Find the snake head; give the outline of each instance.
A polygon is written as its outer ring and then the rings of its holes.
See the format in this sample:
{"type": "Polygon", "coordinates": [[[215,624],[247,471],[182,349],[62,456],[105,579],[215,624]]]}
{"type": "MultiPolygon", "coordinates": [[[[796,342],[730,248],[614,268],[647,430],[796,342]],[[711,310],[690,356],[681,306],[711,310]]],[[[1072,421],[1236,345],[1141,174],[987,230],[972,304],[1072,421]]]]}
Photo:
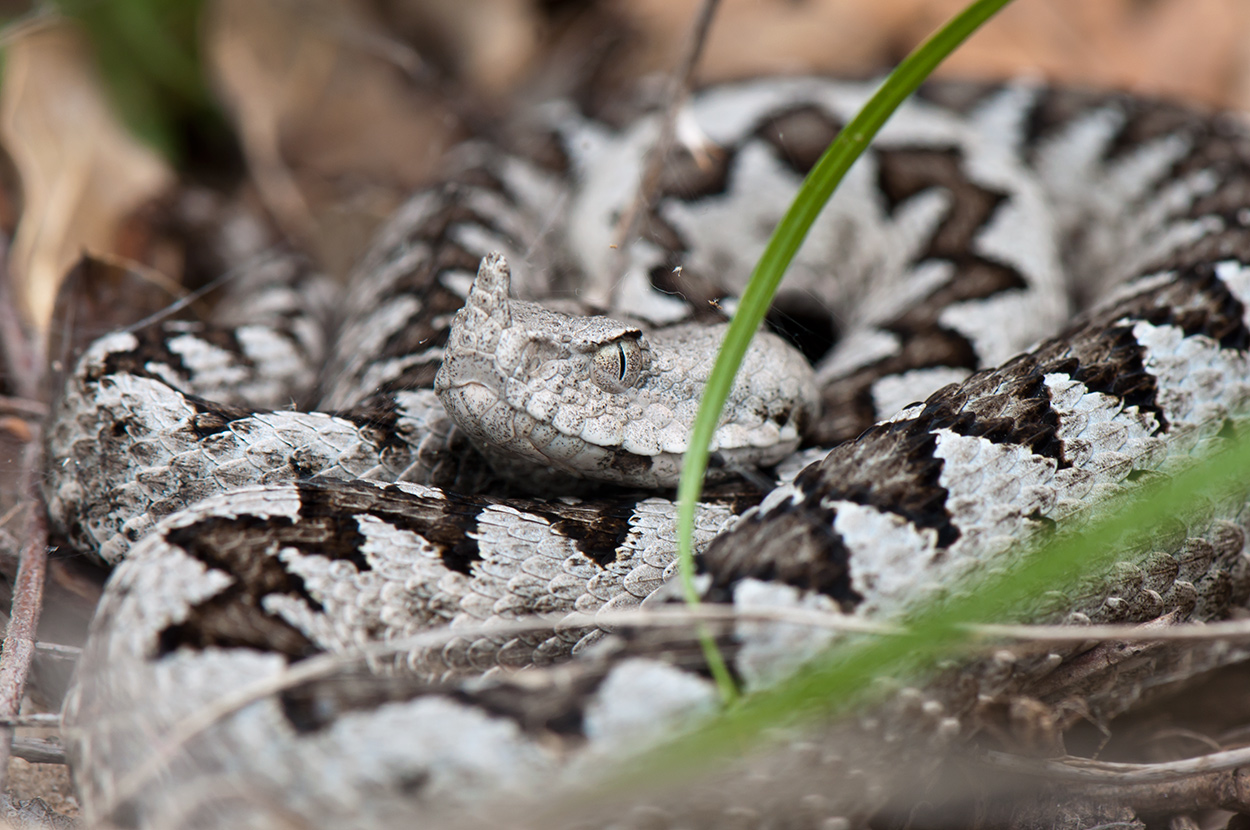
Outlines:
{"type": "MultiPolygon", "coordinates": [[[[591,479],[645,487],[674,487],[705,385],[724,333],[724,325],[682,325],[651,332],[606,316],[572,316],[534,303],[508,298],[508,264],[498,254],[484,258],[464,307],[454,319],[435,388],[446,411],[502,475],[526,484],[541,470],[559,477],[591,479]]],[[[731,467],[766,466],[796,449],[805,424],[813,420],[818,405],[814,375],[803,356],[773,335],[759,332],[745,358],[714,439],[714,451],[731,467]]]]}

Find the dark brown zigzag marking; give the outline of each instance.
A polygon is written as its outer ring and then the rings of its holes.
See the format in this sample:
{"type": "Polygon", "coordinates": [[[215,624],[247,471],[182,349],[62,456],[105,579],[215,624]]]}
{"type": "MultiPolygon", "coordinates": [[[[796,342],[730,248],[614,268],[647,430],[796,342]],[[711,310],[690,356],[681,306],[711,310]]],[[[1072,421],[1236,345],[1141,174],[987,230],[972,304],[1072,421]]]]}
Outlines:
{"type": "MultiPolygon", "coordinates": [[[[1046,373],[1066,373],[1092,389],[1154,414],[1165,431],[1168,425],[1158,405],[1156,381],[1143,367],[1143,349],[1132,336],[1132,320],[1181,326],[1189,336],[1205,335],[1238,349],[1245,349],[1243,307],[1206,265],[1183,272],[1175,282],[1120,301],[1086,316],[1063,334],[995,370],[978,373],[963,384],[938,391],[914,419],[874,426],[855,440],[834,449],[824,461],[807,468],[795,481],[800,492],[811,494],[796,505],[784,504],[718,538],[706,554],[708,563],[731,563],[739,574],[775,573],[800,550],[813,552],[809,572],[822,566],[839,572],[853,565],[831,526],[835,513],[825,505],[831,500],[849,500],[899,514],[918,526],[937,530],[939,547],[950,546],[960,535],[945,507],[947,493],[939,484],[942,462],[934,457],[934,429],[946,428],[958,433],[1021,445],[1068,465],[1056,432],[1057,420],[1042,382],[1046,373]]],[[[817,588],[803,574],[789,584],[817,588]]]]}
{"type": "Polygon", "coordinates": [[[1168,422],[1157,402],[1156,380],[1143,368],[1144,351],[1132,335],[1132,320],[1180,327],[1188,336],[1207,335],[1227,348],[1246,349],[1250,342],[1244,321],[1244,307],[1215,276],[1214,267],[1206,263],[1181,273],[1175,283],[1098,311],[1031,353],[1014,359],[998,370],[978,373],[957,387],[949,387],[932,396],[914,421],[871,427],[852,447],[840,447],[829,456],[823,467],[837,472],[807,483],[834,498],[844,498],[899,513],[920,526],[938,528],[941,545],[953,543],[956,532],[936,506],[945,501],[933,470],[922,460],[922,446],[912,444],[931,430],[945,428],[959,434],[1028,447],[1033,453],[1056,459],[1062,468],[1068,463],[1057,435],[1058,417],[1051,407],[1043,376],[1054,373],[1068,374],[1094,391],[1110,395],[1155,416],[1164,430],[1168,422]],[[906,470],[896,491],[886,482],[906,470]],[[905,465],[897,470],[882,469],[882,465],[905,465]]]}
{"type": "MultiPolygon", "coordinates": [[[[349,559],[360,571],[369,570],[369,564],[359,550],[365,539],[358,529],[357,516],[367,513],[400,529],[418,534],[439,549],[441,561],[447,568],[467,575],[479,557],[478,543],[470,534],[476,527],[478,515],[487,502],[477,498],[459,497],[445,499],[416,496],[395,488],[384,488],[356,482],[305,481],[296,485],[300,494],[300,522],[316,528],[308,552],[336,559],[349,559]]],[[[286,543],[305,549],[298,539],[286,543]]]]}
{"type": "Polygon", "coordinates": [[[637,503],[630,498],[597,500],[589,503],[561,505],[558,512],[550,505],[539,502],[526,504],[524,509],[549,521],[555,530],[573,540],[579,550],[589,559],[602,567],[609,567],[615,562],[617,549],[625,540],[629,532],[629,520],[637,503]]]}
{"type": "MultiPolygon", "coordinates": [[[[812,104],[801,104],[783,110],[761,120],[758,127],[734,147],[711,147],[697,157],[684,148],[677,148],[670,153],[657,190],[661,198],[687,201],[724,194],[730,186],[736,158],[746,144],[756,141],[766,142],[780,160],[800,175],[806,175],[842,125],[824,109],[812,104]]],[[[655,268],[650,275],[652,285],[661,292],[678,295],[689,304],[694,319],[706,322],[723,319],[723,313],[711,304],[730,293],[715,275],[694,273],[687,268],[675,271],[690,247],[681,235],[652,210],[641,230],[643,236],[670,254],[663,265],[655,268]]]]}
{"type": "MultiPolygon", "coordinates": [[[[1077,358],[1081,368],[1074,376],[1092,389],[1123,398],[1126,403],[1153,413],[1166,430],[1166,420],[1156,401],[1157,391],[1154,378],[1143,367],[1144,352],[1131,334],[1133,322],[1140,320],[1157,326],[1170,325],[1180,328],[1186,336],[1207,336],[1226,348],[1242,350],[1250,348],[1250,330],[1246,328],[1244,306],[1215,274],[1214,264],[1205,262],[1192,265],[1182,265],[1169,284],[1094,310],[1082,317],[1065,331],[1038,349],[1038,356],[1043,359],[1077,358]]],[[[1180,251],[1175,261],[1183,264],[1189,255],[1180,251]]]]}
{"type": "MultiPolygon", "coordinates": [[[[1059,448],[1051,444],[1043,428],[1055,428],[1044,390],[1038,385],[1044,373],[1068,373],[1094,391],[1122,398],[1126,404],[1152,413],[1165,429],[1167,420],[1157,404],[1155,380],[1143,367],[1144,352],[1132,335],[1132,324],[1116,324],[1122,319],[1147,321],[1155,325],[1175,325],[1188,336],[1203,335],[1218,341],[1223,348],[1250,349],[1250,332],[1245,323],[1245,308],[1217,277],[1210,261],[1190,262],[1211,253],[1201,242],[1173,254],[1169,261],[1157,264],[1166,269],[1179,268],[1175,285],[1158,290],[1145,298],[1134,298],[1095,310],[1038,349],[1032,358],[1019,358],[1010,365],[1021,378],[1012,394],[1035,399],[1033,411],[1017,411],[981,417],[1012,419],[1018,424],[1003,433],[1007,440],[1028,445],[1036,452],[1066,463],[1059,448]],[[1080,333],[1092,331],[1098,334],[1092,338],[1080,333]]],[[[900,370],[900,366],[910,366],[905,355],[889,359],[829,385],[822,391],[827,410],[834,414],[818,430],[813,443],[833,443],[846,439],[871,415],[870,385],[887,369],[900,370]]],[[[1000,430],[994,428],[965,432],[957,426],[950,427],[963,434],[983,434],[993,440],[1000,430]]],[[[1242,230],[1239,236],[1250,260],[1250,234],[1242,230]]],[[[967,383],[983,385],[989,381],[973,378],[967,383]]]]}
{"type": "Polygon", "coordinates": [[[1172,135],[1180,135],[1193,140],[1206,131],[1208,119],[1202,117],[1192,109],[1158,100],[1142,101],[1119,95],[1108,97],[1107,103],[1125,115],[1125,121],[1103,152],[1103,162],[1113,162],[1139,152],[1143,146],[1172,135]]]}
{"type": "Polygon", "coordinates": [[[255,367],[241,348],[232,331],[210,327],[198,322],[186,321],[165,321],[140,328],[132,333],[138,342],[134,348],[126,351],[114,351],[107,354],[100,369],[94,371],[86,377],[91,382],[112,374],[129,373],[136,376],[156,378],[164,384],[164,379],[152,373],[148,368],[148,364],[164,364],[186,377],[191,375],[190,369],[184,364],[180,355],[169,348],[168,341],[180,335],[193,336],[235,355],[239,365],[250,370],[255,367]]]}
{"type": "Polygon", "coordinates": [[[302,578],[290,572],[269,552],[274,549],[273,536],[292,529],[290,518],[241,515],[233,518],[209,517],[166,534],[166,542],[181,548],[213,570],[224,571],[234,577],[234,581],[219,593],[190,607],[185,621],[166,627],[159,636],[157,658],[181,648],[207,649],[211,647],[242,648],[278,652],[292,659],[301,659],[318,652],[316,646],[297,628],[265,611],[261,606],[264,597],[273,594],[286,594],[305,601],[315,608],[321,607],[308,592],[302,578]]]}
{"type": "Polygon", "coordinates": [[[161,635],[160,655],[182,646],[265,648],[267,643],[294,660],[305,657],[317,650],[302,632],[262,609],[263,597],[276,593],[289,594],[320,610],[321,606],[300,577],[289,572],[273,554],[283,546],[335,560],[349,561],[361,572],[371,568],[361,549],[365,540],[358,527],[358,515],[366,512],[403,529],[418,533],[440,549],[442,561],[450,568],[466,574],[478,555],[477,544],[470,536],[483,503],[469,498],[446,502],[353,482],[307,482],[297,485],[302,506],[298,519],[241,515],[234,517],[212,516],[169,532],[166,539],[209,567],[234,575],[237,581],[216,596],[192,606],[187,621],[167,628],[161,635]]]}
{"type": "MultiPolygon", "coordinates": [[[[345,714],[355,711],[368,711],[389,703],[401,703],[436,694],[449,697],[465,705],[477,708],[492,716],[512,721],[526,734],[544,736],[549,739],[566,738],[578,741],[582,739],[585,707],[607,674],[607,665],[598,665],[560,677],[543,676],[527,684],[517,685],[504,677],[471,689],[456,683],[436,684],[413,677],[372,675],[361,669],[351,669],[330,677],[312,680],[282,692],[280,698],[284,714],[294,729],[301,734],[313,734],[333,724],[345,714]]],[[[409,784],[413,792],[418,791],[425,781],[418,773],[409,784]]]]}
{"type": "MultiPolygon", "coordinates": [[[[94,382],[112,375],[125,373],[138,377],[149,378],[178,389],[192,399],[198,410],[212,412],[246,412],[236,404],[207,401],[189,394],[196,381],[196,373],[183,362],[182,356],[169,347],[169,341],[180,336],[191,336],[230,354],[236,366],[245,372],[245,382],[258,379],[257,365],[247,354],[238,340],[234,329],[217,328],[200,322],[166,321],[141,328],[133,333],[138,342],[132,350],[108,352],[101,366],[84,375],[86,380],[94,382]],[[188,383],[175,385],[165,376],[152,371],[154,365],[168,366],[175,374],[187,379],[188,383]]],[[[304,351],[296,338],[279,328],[273,328],[298,354],[304,351]]],[[[298,312],[291,312],[291,318],[298,316],[298,312]]]]}
{"type": "MultiPolygon", "coordinates": [[[[622,643],[613,653],[587,657],[572,664],[526,674],[522,680],[506,674],[469,684],[457,681],[430,683],[413,677],[372,675],[359,668],[346,669],[335,675],[306,682],[280,694],[285,715],[298,733],[311,734],[331,725],[347,712],[372,710],[384,704],[410,701],[424,696],[439,695],[515,724],[523,734],[538,738],[549,746],[566,741],[570,750],[585,740],[584,724],[586,711],[615,666],[628,656],[650,658],[708,679],[707,662],[696,640],[687,627],[678,626],[673,629],[619,629],[614,636],[622,643]]],[[[735,644],[727,637],[721,645],[727,655],[732,656],[735,644]]],[[[413,785],[419,787],[423,781],[414,779],[413,785]]]]}
{"type": "Polygon", "coordinates": [[[733,588],[744,579],[778,582],[806,590],[818,591],[834,599],[844,611],[850,612],[863,598],[851,587],[850,554],[838,533],[833,530],[834,511],[807,502],[800,508],[781,507],[761,516],[753,514],[735,526],[733,545],[720,544],[719,536],[699,560],[699,571],[713,575],[713,582],[702,598],[707,602],[732,603],[733,588]],[[775,555],[778,550],[788,551],[786,556],[775,555]],[[820,544],[810,544],[814,537],[820,544]]]}
{"type": "Polygon", "coordinates": [[[813,444],[831,446],[855,437],[877,421],[871,394],[872,385],[882,378],[915,369],[945,366],[973,369],[981,368],[973,347],[965,337],[940,325],[938,319],[944,309],[955,303],[984,298],[1019,287],[1018,276],[1009,269],[983,262],[967,268],[949,283],[936,290],[913,308],[881,327],[899,337],[899,348],[896,353],[827,384],[822,390],[822,417],[808,440],[813,444]]]}
{"type": "MultiPolygon", "coordinates": [[[[947,491],[938,483],[943,463],[933,455],[937,443],[932,431],[945,428],[957,434],[1026,447],[1033,453],[1055,459],[1059,467],[1068,466],[1058,437],[1059,419],[1051,404],[1043,376],[1053,372],[1072,373],[1079,365],[1074,359],[1039,361],[1034,355],[1024,355],[996,370],[979,372],[960,385],[949,386],[932,395],[916,418],[873,426],[857,438],[834,449],[824,461],[805,470],[795,482],[801,491],[813,494],[799,510],[828,514],[822,519],[804,520],[824,534],[822,521],[832,522],[834,513],[821,505],[829,500],[848,500],[899,514],[917,526],[936,530],[939,546],[952,545],[960,535],[946,507],[947,491]]],[[[827,550],[832,560],[841,563],[847,558],[840,541],[827,550]]]]}
{"type": "Polygon", "coordinates": [[[735,158],[745,144],[759,138],[771,146],[779,159],[801,176],[807,174],[828,145],[842,128],[842,124],[821,107],[811,104],[800,104],[762,119],[757,128],[738,145],[730,148],[712,147],[697,156],[684,147],[675,147],[666,161],[657,190],[662,198],[674,198],[689,201],[726,193],[735,158]]]}
{"type": "MultiPolygon", "coordinates": [[[[1224,348],[1244,350],[1250,347],[1250,332],[1245,323],[1246,309],[1216,274],[1215,264],[1203,262],[1182,269],[1176,278],[1175,291],[1170,292],[1176,299],[1145,310],[1140,314],[1141,318],[1155,325],[1171,325],[1182,329],[1186,336],[1203,335],[1216,341],[1224,348]],[[1190,294],[1187,300],[1182,296],[1182,292],[1190,294]]],[[[1242,234],[1243,241],[1250,244],[1250,235],[1242,234]]]]}
{"type": "Polygon", "coordinates": [[[1102,149],[1102,163],[1113,163],[1141,150],[1143,145],[1175,135],[1186,139],[1192,147],[1179,162],[1160,177],[1165,180],[1214,166],[1243,168],[1250,153],[1245,129],[1233,119],[1219,115],[1211,116],[1189,107],[1153,98],[1136,98],[1122,94],[1064,89],[1049,89],[1042,91],[1027,120],[1025,142],[1030,158],[1037,145],[1071,124],[1098,110],[1110,110],[1119,114],[1123,121],[1102,149]]]}
{"type": "MultiPolygon", "coordinates": [[[[436,326],[436,321],[447,320],[464,305],[464,298],[442,285],[438,278],[444,271],[455,270],[475,273],[479,264],[478,257],[466,251],[458,245],[447,240],[440,240],[429,258],[423,259],[411,273],[396,283],[384,302],[395,296],[409,294],[421,297],[420,311],[389,338],[378,351],[375,360],[381,361],[420,353],[446,344],[449,329],[446,323],[436,326]]],[[[388,383],[388,391],[431,386],[433,377],[431,373],[427,383],[419,383],[417,378],[401,379],[388,383]]]]}
{"type": "Polygon", "coordinates": [[[255,412],[241,407],[229,406],[191,395],[184,395],[185,400],[196,412],[191,424],[193,430],[199,439],[203,439],[215,434],[229,430],[231,426],[240,420],[254,416],[255,412]]]}
{"type": "Polygon", "coordinates": [[[943,80],[923,84],[915,95],[916,99],[931,103],[960,115],[968,115],[989,98],[1003,89],[1002,84],[973,81],[955,80],[943,80]]]}
{"type": "Polygon", "coordinates": [[[799,505],[784,504],[741,525],[713,542],[704,559],[718,576],[715,588],[721,591],[743,577],[771,579],[805,589],[819,590],[838,601],[847,610],[863,599],[851,589],[852,562],[843,542],[832,526],[837,511],[827,506],[831,500],[853,501],[903,516],[918,527],[935,529],[939,546],[952,545],[961,535],[946,506],[948,493],[939,482],[944,462],[934,456],[936,440],[933,430],[945,428],[962,435],[985,437],[989,441],[1027,446],[1034,452],[1062,460],[1062,447],[1056,436],[1058,416],[1051,408],[1041,368],[1022,365],[1023,358],[998,372],[980,372],[961,385],[948,387],[931,396],[922,412],[914,419],[874,426],[855,439],[834,449],[823,462],[811,465],[796,478],[795,485],[805,496],[799,505]]]}
{"type": "MultiPolygon", "coordinates": [[[[515,204],[516,199],[493,173],[480,166],[458,173],[456,179],[445,184],[435,195],[439,203],[438,209],[430,211],[388,249],[371,251],[360,267],[364,273],[376,271],[415,245],[428,245],[432,251],[408,272],[392,279],[376,302],[384,304],[398,297],[420,297],[420,310],[384,343],[373,358],[377,361],[405,357],[445,345],[448,332],[446,321],[464,305],[464,298],[444,286],[439,278],[446,271],[476,272],[480,257],[469,252],[452,238],[456,228],[469,225],[483,228],[520,251],[528,248],[495,222],[471,207],[470,194],[485,190],[500,196],[506,203],[515,204]]],[[[437,370],[437,360],[410,369],[375,391],[390,392],[429,387],[437,370]]]]}
{"type": "Polygon", "coordinates": [[[921,192],[937,187],[949,194],[951,204],[945,216],[920,259],[932,258],[956,261],[969,255],[975,238],[1005,199],[1006,193],[984,187],[972,181],[964,170],[962,153],[955,149],[902,148],[875,152],[878,168],[878,183],[886,202],[887,210],[892,213],[901,205],[921,192]]]}
{"type": "Polygon", "coordinates": [[[881,327],[899,338],[899,349],[893,354],[827,385],[821,392],[825,415],[810,439],[814,444],[835,445],[856,436],[877,420],[871,396],[872,385],[883,377],[930,367],[983,368],[971,342],[962,334],[940,325],[939,317],[946,308],[956,303],[988,298],[1006,291],[1027,289],[1028,284],[1017,270],[973,253],[974,239],[1004,202],[1005,194],[978,186],[963,175],[961,154],[954,150],[903,149],[878,152],[879,180],[890,211],[927,189],[940,188],[951,196],[951,207],[920,258],[950,262],[955,270],[951,279],[915,305],[881,327]]]}
{"type": "MultiPolygon", "coordinates": [[[[480,557],[478,542],[469,535],[477,529],[478,515],[489,506],[503,504],[549,522],[552,528],[574,542],[586,558],[605,568],[616,561],[616,548],[625,540],[638,498],[623,495],[582,501],[557,502],[535,499],[498,500],[445,493],[442,499],[413,495],[393,487],[379,487],[362,483],[314,480],[298,483],[301,499],[301,519],[326,528],[325,534],[335,537],[327,552],[321,547],[310,547],[308,552],[339,558],[349,558],[362,570],[369,567],[356,550],[364,540],[357,531],[354,515],[367,514],[419,535],[440,549],[440,559],[449,569],[468,575],[480,557]]],[[[732,504],[736,507],[754,497],[746,497],[732,504]]],[[[288,541],[283,544],[301,546],[299,541],[288,541]]]]}
{"type": "Polygon", "coordinates": [[[1113,395],[1154,414],[1162,423],[1163,415],[1156,404],[1154,379],[1142,368],[1142,349],[1131,336],[1131,327],[1100,324],[1045,343],[1034,352],[1013,359],[999,369],[978,372],[962,384],[949,386],[931,396],[915,419],[872,426],[856,440],[836,448],[821,465],[807,469],[796,483],[806,492],[821,493],[824,499],[845,499],[901,515],[919,527],[936,529],[940,547],[952,544],[960,536],[945,506],[946,490],[938,483],[942,464],[932,456],[935,446],[932,430],[945,429],[961,435],[1025,447],[1037,455],[1055,459],[1059,467],[1069,466],[1058,435],[1059,415],[1052,408],[1044,377],[1053,373],[1068,374],[1093,390],[1113,395]]]}
{"type": "MultiPolygon", "coordinates": [[[[495,501],[451,495],[445,499],[420,497],[400,490],[347,481],[308,481],[297,484],[301,505],[298,519],[244,515],[232,517],[212,516],[169,532],[166,539],[209,567],[237,576],[237,582],[207,601],[193,605],[187,622],[169,627],[161,634],[161,655],[180,647],[226,647],[263,648],[266,642],[293,659],[305,657],[317,650],[302,632],[263,610],[261,603],[267,594],[280,593],[297,597],[318,610],[321,606],[300,577],[289,572],[272,554],[280,548],[294,548],[310,555],[351,562],[359,572],[371,569],[361,550],[366,538],[359,531],[358,516],[369,515],[418,535],[435,546],[445,567],[468,576],[481,554],[473,535],[480,512],[495,501]]],[[[558,507],[543,501],[513,502],[516,508],[548,520],[556,530],[568,536],[589,559],[605,566],[615,562],[615,551],[627,535],[634,501],[617,498],[558,507]]]]}
{"type": "Polygon", "coordinates": [[[1065,89],[1061,90],[1042,90],[1025,120],[1023,139],[1027,164],[1033,165],[1036,147],[1074,122],[1104,107],[1119,106],[1121,99],[1107,93],[1065,89]]]}
{"type": "Polygon", "coordinates": [[[800,176],[806,176],[829,145],[845,125],[823,108],[808,103],[774,115],[761,123],[754,134],[774,147],[776,155],[800,176]]]}
{"type": "MultiPolygon", "coordinates": [[[[352,422],[378,447],[380,452],[390,451],[407,454],[410,450],[410,446],[398,432],[397,427],[400,416],[399,407],[392,394],[385,393],[372,395],[363,402],[347,410],[334,413],[337,417],[341,417],[352,422]]],[[[308,476],[316,471],[307,471],[308,476]]]]}

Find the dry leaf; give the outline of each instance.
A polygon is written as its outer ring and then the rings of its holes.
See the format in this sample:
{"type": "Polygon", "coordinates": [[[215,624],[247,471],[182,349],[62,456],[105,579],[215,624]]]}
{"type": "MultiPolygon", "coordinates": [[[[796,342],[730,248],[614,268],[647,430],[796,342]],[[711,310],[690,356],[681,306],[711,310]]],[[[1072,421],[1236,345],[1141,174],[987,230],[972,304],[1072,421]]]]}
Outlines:
{"type": "Polygon", "coordinates": [[[24,204],[9,263],[23,312],[40,328],[46,325],[61,277],[84,250],[104,254],[119,253],[118,240],[129,217],[173,184],[173,174],[158,155],[129,134],[111,111],[84,38],[68,23],[57,23],[31,30],[11,42],[7,50],[3,87],[0,91],[0,139],[16,165],[22,185],[24,204]]]}

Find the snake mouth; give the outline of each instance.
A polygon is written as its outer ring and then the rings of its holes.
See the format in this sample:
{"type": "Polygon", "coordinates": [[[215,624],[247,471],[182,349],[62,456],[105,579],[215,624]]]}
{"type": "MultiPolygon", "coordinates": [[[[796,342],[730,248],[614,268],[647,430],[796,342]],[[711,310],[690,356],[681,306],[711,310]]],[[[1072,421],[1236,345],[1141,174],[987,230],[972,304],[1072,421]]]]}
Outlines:
{"type": "Polygon", "coordinates": [[[640,453],[617,444],[601,445],[561,429],[549,420],[538,419],[508,401],[489,385],[475,380],[468,380],[442,390],[440,394],[444,407],[500,475],[528,487],[535,482],[535,468],[545,468],[546,474],[539,476],[543,487],[551,486],[550,473],[574,481],[596,480],[612,484],[664,488],[676,486],[683,454],[666,452],[640,453]]]}

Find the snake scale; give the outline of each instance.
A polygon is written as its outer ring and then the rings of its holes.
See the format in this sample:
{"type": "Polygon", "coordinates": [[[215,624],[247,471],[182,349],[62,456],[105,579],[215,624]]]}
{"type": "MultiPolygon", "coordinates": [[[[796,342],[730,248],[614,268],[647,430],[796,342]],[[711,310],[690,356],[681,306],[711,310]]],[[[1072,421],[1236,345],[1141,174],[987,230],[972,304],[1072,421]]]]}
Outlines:
{"type": "MultiPolygon", "coordinates": [[[[384,228],[341,295],[289,254],[249,262],[208,321],[164,321],[104,336],[85,350],[61,393],[48,434],[47,502],[56,525],[76,546],[115,566],[64,712],[64,731],[87,818],[120,827],[861,827],[890,800],[889,774],[930,775],[941,748],[974,740],[1010,700],[1031,699],[1046,713],[1079,696],[1088,718],[1109,719],[1157,683],[1238,658],[1236,649],[1135,650],[1125,665],[1083,669],[1079,652],[1059,650],[950,666],[925,687],[890,693],[872,718],[782,728],[775,750],[748,753],[703,778],[644,795],[596,789],[623,762],[716,712],[717,694],[689,627],[587,626],[584,615],[663,607],[673,598],[674,508],[669,498],[714,345],[764,241],[823,147],[872,91],[868,84],[776,78],[711,89],[692,98],[636,240],[613,244],[658,129],[655,116],[608,126],[557,103],[542,109],[507,151],[476,141],[457,149],[444,184],[417,193],[384,228]]],[[[702,598],[748,612],[808,610],[866,621],[891,621],[968,575],[1006,567],[1064,520],[1161,477],[1241,433],[1250,384],[1250,134],[1235,121],[1153,101],[1019,85],[935,85],[900,110],[820,217],[770,316],[803,353],[773,334],[758,336],[715,439],[711,487],[696,520],[702,598]]],[[[1065,621],[1219,620],[1250,598],[1244,498],[1181,518],[1169,538],[1127,546],[1112,574],[1020,616],[1065,621]]],[[[748,690],[768,687],[834,641],[830,630],[749,618],[717,629],[736,679],[748,690]]]]}

